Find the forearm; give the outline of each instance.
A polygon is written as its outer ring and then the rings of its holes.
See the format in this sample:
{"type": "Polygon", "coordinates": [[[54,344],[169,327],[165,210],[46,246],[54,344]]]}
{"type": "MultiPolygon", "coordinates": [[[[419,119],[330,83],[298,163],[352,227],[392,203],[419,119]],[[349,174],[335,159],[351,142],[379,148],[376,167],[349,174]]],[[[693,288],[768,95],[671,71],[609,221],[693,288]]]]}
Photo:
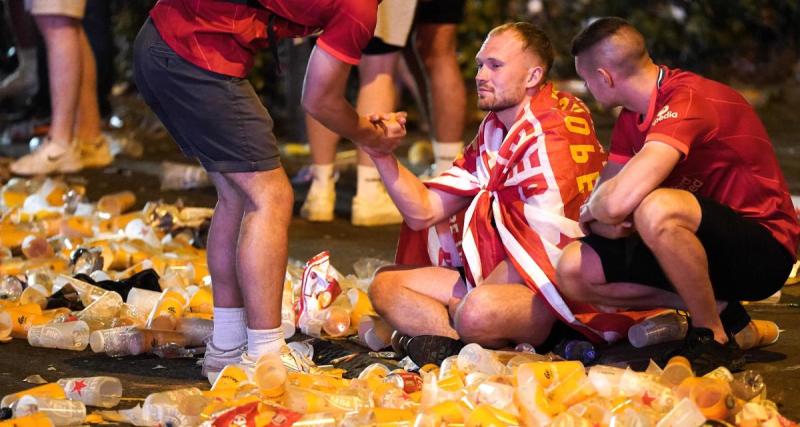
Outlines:
{"type": "Polygon", "coordinates": [[[381,176],[387,191],[408,225],[415,230],[425,229],[446,217],[440,204],[432,201],[433,192],[424,185],[420,179],[399,163],[395,156],[391,155],[371,157],[381,176]]]}
{"type": "Polygon", "coordinates": [[[337,134],[358,144],[377,139],[382,135],[382,131],[374,125],[365,117],[358,115],[349,102],[340,94],[327,94],[326,96],[316,99],[304,99],[304,107],[309,114],[326,127],[337,134]]]}

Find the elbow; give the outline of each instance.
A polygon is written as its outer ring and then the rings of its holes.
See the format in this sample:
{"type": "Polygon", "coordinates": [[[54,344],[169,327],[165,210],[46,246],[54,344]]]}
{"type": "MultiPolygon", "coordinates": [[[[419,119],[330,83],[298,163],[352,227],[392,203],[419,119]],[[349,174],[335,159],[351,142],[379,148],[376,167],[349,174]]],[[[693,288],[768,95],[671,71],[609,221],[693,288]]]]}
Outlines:
{"type": "Polygon", "coordinates": [[[415,231],[425,230],[430,227],[436,223],[435,219],[431,216],[419,217],[413,217],[404,214],[403,217],[405,222],[408,227],[415,231]]]}

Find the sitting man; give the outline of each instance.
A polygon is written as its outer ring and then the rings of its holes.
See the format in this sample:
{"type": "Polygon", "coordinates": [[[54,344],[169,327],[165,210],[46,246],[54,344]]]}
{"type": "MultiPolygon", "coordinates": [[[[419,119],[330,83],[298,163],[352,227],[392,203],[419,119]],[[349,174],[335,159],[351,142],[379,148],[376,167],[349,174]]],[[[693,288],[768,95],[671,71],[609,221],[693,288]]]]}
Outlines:
{"type": "MultiPolygon", "coordinates": [[[[582,234],[578,224],[579,206],[587,199],[606,157],[596,138],[590,113],[580,100],[567,93],[557,91],[546,79],[555,55],[549,39],[540,29],[529,23],[505,24],[492,30],[477,55],[478,108],[488,112],[474,141],[448,171],[425,184],[398,163],[397,158],[367,149],[378,169],[389,193],[410,229],[421,231],[422,235],[404,229],[398,251],[397,265],[378,271],[369,293],[377,312],[400,333],[412,336],[444,336],[453,340],[432,341],[452,350],[458,339],[496,348],[512,342],[539,345],[548,337],[557,315],[571,322],[573,317],[552,284],[556,264],[565,245],[582,234]],[[409,246],[415,235],[421,250],[409,246]]],[[[431,351],[423,362],[442,360],[432,344],[424,348],[431,351]]],[[[420,363],[410,350],[413,361],[420,363]]]]}
{"type": "Polygon", "coordinates": [[[630,23],[618,18],[601,18],[575,37],[572,47],[576,70],[596,99],[605,107],[624,106],[612,133],[609,161],[602,172],[600,182],[581,212],[580,223],[591,235],[566,247],[558,265],[558,287],[567,298],[609,307],[671,307],[687,309],[693,325],[679,353],[689,357],[699,375],[721,365],[737,369],[744,362],[732,336],[748,324],[749,316],[738,301],[764,299],[781,288],[794,261],[800,230],[789,194],[767,134],[754,109],[730,87],[691,73],[654,64],[646,50],[644,38],[630,23]]]}

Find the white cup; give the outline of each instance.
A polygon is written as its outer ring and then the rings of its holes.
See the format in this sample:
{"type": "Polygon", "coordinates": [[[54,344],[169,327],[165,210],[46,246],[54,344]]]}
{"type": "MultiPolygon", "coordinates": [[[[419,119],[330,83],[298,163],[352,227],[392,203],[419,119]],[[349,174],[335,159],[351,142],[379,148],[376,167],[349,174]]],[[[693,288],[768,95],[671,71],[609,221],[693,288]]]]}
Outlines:
{"type": "Polygon", "coordinates": [[[134,307],[135,307],[137,316],[143,317],[147,317],[157,303],[161,295],[161,292],[152,291],[134,287],[129,291],[126,303],[134,307]]]}
{"type": "Polygon", "coordinates": [[[87,323],[82,321],[72,321],[74,322],[52,323],[41,325],[34,325],[29,328],[27,336],[29,344],[35,347],[56,348],[60,349],[81,351],[85,349],[89,342],[90,329],[87,323]]]}

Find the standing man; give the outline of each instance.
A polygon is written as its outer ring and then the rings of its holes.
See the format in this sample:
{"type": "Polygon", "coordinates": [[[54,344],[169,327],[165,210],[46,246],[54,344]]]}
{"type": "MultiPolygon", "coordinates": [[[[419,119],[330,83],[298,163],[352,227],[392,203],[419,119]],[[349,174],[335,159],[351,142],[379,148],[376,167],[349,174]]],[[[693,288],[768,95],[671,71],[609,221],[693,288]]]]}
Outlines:
{"type": "MultiPolygon", "coordinates": [[[[555,265],[566,242],[582,235],[577,222],[580,205],[587,199],[606,157],[595,136],[589,111],[578,98],[555,89],[546,79],[555,55],[548,37],[535,25],[519,22],[492,29],[476,57],[477,69],[478,108],[488,112],[474,141],[448,171],[425,183],[401,166],[395,156],[367,149],[381,174],[388,191],[410,228],[422,232],[423,249],[411,247],[409,234],[404,233],[397,254],[398,265],[379,270],[369,290],[375,308],[397,331],[412,336],[435,335],[496,348],[520,341],[538,346],[548,337],[556,315],[571,320],[572,314],[553,288],[555,265]]],[[[411,338],[408,349],[415,363],[440,362],[444,354],[432,345],[417,353],[413,343],[435,342],[453,351],[457,346],[453,341],[411,338]]]]}
{"type": "Polygon", "coordinates": [[[216,187],[218,199],[209,234],[208,262],[214,289],[214,330],[203,365],[203,372],[211,381],[227,363],[253,363],[262,353],[288,353],[280,325],[281,296],[287,259],[288,228],[293,202],[292,188],[281,166],[271,118],[246,77],[253,64],[253,56],[259,48],[274,47],[279,38],[306,35],[319,29],[323,31],[310,57],[305,80],[302,103],[306,111],[328,127],[358,144],[379,151],[405,134],[404,115],[359,116],[343,96],[350,67],[358,63],[362,50],[372,35],[376,18],[377,0],[259,0],[160,0],[153,8],[135,43],[135,76],[140,92],[168,129],[186,155],[198,158],[216,187]]]}
{"type": "Polygon", "coordinates": [[[800,231],[787,187],[766,132],[754,109],[730,87],[689,72],[654,64],[646,50],[644,37],[627,21],[614,17],[598,19],[574,38],[572,48],[576,70],[598,102],[607,107],[623,106],[612,134],[610,158],[601,176],[600,183],[581,213],[581,224],[592,234],[566,247],[558,267],[559,289],[572,299],[613,307],[672,307],[688,309],[693,325],[680,352],[689,358],[699,375],[722,365],[737,369],[744,362],[732,336],[748,324],[749,316],[738,301],[764,299],[781,288],[794,262],[800,231]]]}

